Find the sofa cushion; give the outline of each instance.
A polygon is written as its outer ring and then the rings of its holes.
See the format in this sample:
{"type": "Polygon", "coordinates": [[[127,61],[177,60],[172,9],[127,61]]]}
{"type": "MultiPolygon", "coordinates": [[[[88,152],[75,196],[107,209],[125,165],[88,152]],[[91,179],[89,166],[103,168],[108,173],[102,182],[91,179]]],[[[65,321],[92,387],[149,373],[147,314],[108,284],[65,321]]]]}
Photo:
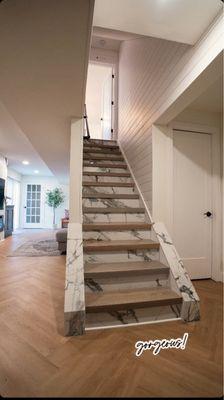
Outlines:
{"type": "Polygon", "coordinates": [[[65,227],[64,229],[60,229],[60,230],[56,232],[56,238],[57,242],[67,242],[67,230],[65,227]]]}

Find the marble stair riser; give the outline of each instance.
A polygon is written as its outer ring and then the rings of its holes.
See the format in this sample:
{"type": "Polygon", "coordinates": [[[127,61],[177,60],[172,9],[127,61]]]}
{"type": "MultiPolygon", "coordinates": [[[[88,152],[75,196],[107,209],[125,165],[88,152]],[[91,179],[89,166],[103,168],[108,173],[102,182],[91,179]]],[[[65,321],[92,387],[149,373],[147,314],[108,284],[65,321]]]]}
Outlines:
{"type": "Polygon", "coordinates": [[[129,290],[162,287],[168,287],[168,278],[167,274],[158,274],[150,274],[127,276],[122,276],[103,278],[95,278],[91,279],[89,278],[85,278],[85,289],[86,293],[89,292],[100,292],[102,291],[107,292],[129,290]]]}
{"type": "Polygon", "coordinates": [[[85,156],[83,160],[85,163],[89,163],[89,167],[90,166],[95,163],[99,163],[103,165],[104,168],[104,164],[106,169],[108,164],[111,165],[116,166],[118,164],[124,166],[122,165],[126,166],[126,165],[125,161],[115,160],[108,159],[106,160],[94,159],[94,160],[87,158],[89,159],[85,159],[85,156]]]}
{"type": "Polygon", "coordinates": [[[118,154],[113,154],[101,153],[103,154],[91,152],[92,153],[85,153],[84,151],[83,155],[83,159],[86,160],[94,160],[96,159],[100,161],[105,159],[109,161],[122,162],[124,162],[123,156],[118,154]]]}
{"type": "Polygon", "coordinates": [[[116,140],[111,140],[95,139],[91,139],[88,141],[89,140],[84,140],[84,146],[89,144],[88,143],[94,144],[92,143],[108,146],[113,145],[117,145],[117,144],[116,140]]]}
{"type": "Polygon", "coordinates": [[[92,240],[90,239],[97,240],[109,241],[114,240],[135,240],[140,239],[138,240],[145,239],[151,239],[151,231],[149,230],[132,230],[130,231],[93,231],[83,232],[83,239],[86,240],[92,240]]]}
{"type": "Polygon", "coordinates": [[[149,250],[140,250],[134,251],[136,250],[127,251],[101,252],[103,251],[90,252],[84,251],[84,262],[91,262],[89,263],[95,262],[99,263],[116,262],[138,261],[142,261],[159,260],[159,253],[156,249],[153,249],[149,250]]]}
{"type": "Polygon", "coordinates": [[[144,213],[131,213],[123,214],[125,213],[120,214],[110,213],[106,214],[100,213],[94,214],[88,213],[84,213],[83,216],[83,223],[88,223],[109,222],[145,222],[146,218],[144,213]]]}
{"type": "Polygon", "coordinates": [[[88,313],[86,315],[86,328],[114,326],[133,324],[152,322],[154,321],[161,320],[171,319],[180,317],[180,306],[175,305],[171,306],[159,306],[142,308],[138,308],[127,310],[123,310],[110,312],[88,313]]]}
{"type": "Polygon", "coordinates": [[[83,193],[98,193],[121,194],[133,194],[137,193],[133,187],[126,187],[108,186],[84,186],[83,189],[83,193]]]}
{"type": "Polygon", "coordinates": [[[86,146],[85,144],[84,149],[84,154],[88,153],[101,154],[105,154],[105,150],[106,152],[106,154],[117,155],[122,155],[118,148],[112,148],[108,147],[108,148],[103,147],[103,148],[99,146],[86,146]]]}
{"type": "Polygon", "coordinates": [[[88,171],[93,172],[104,172],[111,173],[109,172],[114,173],[112,172],[117,173],[121,173],[128,172],[128,170],[123,168],[106,168],[96,167],[89,165],[91,166],[85,166],[83,167],[83,171],[88,172],[88,171]]]}
{"type": "Polygon", "coordinates": [[[115,182],[128,183],[133,182],[132,178],[130,177],[123,177],[105,176],[97,176],[83,175],[83,181],[90,182],[115,182]]]}
{"type": "Polygon", "coordinates": [[[139,199],[102,199],[88,198],[84,198],[82,201],[83,207],[100,207],[104,208],[111,207],[127,207],[138,208],[140,207],[140,203],[139,199]]]}

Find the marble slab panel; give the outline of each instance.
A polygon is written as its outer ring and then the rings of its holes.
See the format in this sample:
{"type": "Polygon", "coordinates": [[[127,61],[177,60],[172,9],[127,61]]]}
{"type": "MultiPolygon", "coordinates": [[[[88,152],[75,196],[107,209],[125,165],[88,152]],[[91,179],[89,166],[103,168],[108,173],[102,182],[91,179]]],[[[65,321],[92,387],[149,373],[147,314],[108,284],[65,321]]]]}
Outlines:
{"type": "Polygon", "coordinates": [[[183,304],[181,312],[181,318],[186,322],[198,320],[200,319],[199,297],[196,291],[185,267],[183,261],[180,257],[163,223],[158,222],[158,223],[153,224],[153,229],[155,232],[159,241],[170,268],[170,272],[175,280],[177,288],[182,296],[183,300],[183,304]]]}
{"type": "Polygon", "coordinates": [[[117,145],[117,141],[115,140],[110,140],[96,139],[92,139],[88,140],[84,139],[83,144],[84,142],[84,146],[89,144],[88,143],[94,144],[93,143],[107,146],[108,144],[108,146],[113,145],[117,145]]]}
{"type": "Polygon", "coordinates": [[[123,177],[105,176],[99,176],[93,175],[95,176],[89,175],[83,175],[83,181],[90,182],[117,182],[126,183],[133,182],[132,178],[130,177],[123,177]]]}
{"type": "Polygon", "coordinates": [[[84,166],[83,168],[83,171],[101,172],[112,172],[119,173],[128,172],[128,169],[120,168],[105,168],[95,167],[92,165],[88,166],[84,166]]]}
{"type": "Polygon", "coordinates": [[[121,187],[111,186],[107,187],[101,186],[84,186],[83,189],[83,193],[97,193],[97,192],[101,193],[120,194],[132,194],[136,193],[135,189],[132,187],[121,187]]]}
{"type": "Polygon", "coordinates": [[[151,238],[151,234],[150,230],[142,230],[116,231],[103,231],[100,230],[96,231],[83,231],[83,239],[88,240],[108,241],[115,240],[126,240],[149,239],[151,238]]]}
{"type": "Polygon", "coordinates": [[[83,334],[85,318],[84,319],[85,311],[84,277],[83,254],[82,225],[77,223],[70,223],[68,227],[67,255],[66,260],[66,268],[65,291],[65,301],[64,305],[65,321],[65,331],[66,335],[72,335],[83,334]]]}
{"type": "Polygon", "coordinates": [[[137,325],[141,323],[152,323],[158,321],[178,319],[180,318],[180,305],[176,305],[172,306],[152,307],[147,308],[133,309],[128,310],[99,313],[86,313],[86,330],[96,327],[101,328],[106,327],[135,324],[137,325]]]}
{"type": "Polygon", "coordinates": [[[130,207],[134,208],[138,208],[140,207],[140,203],[139,199],[104,199],[90,198],[86,198],[82,200],[83,207],[101,207],[105,208],[109,207],[118,208],[128,208],[126,207],[130,208],[130,207]]]}
{"type": "Polygon", "coordinates": [[[158,251],[153,249],[151,250],[124,251],[114,252],[92,252],[88,253],[86,250],[84,253],[84,262],[108,262],[108,260],[111,262],[117,262],[138,261],[143,261],[158,260],[158,251]]]}
{"type": "Polygon", "coordinates": [[[144,213],[129,213],[115,214],[116,213],[107,214],[99,213],[95,214],[90,213],[86,214],[83,214],[83,223],[88,223],[109,222],[145,222],[146,218],[144,213]]]}

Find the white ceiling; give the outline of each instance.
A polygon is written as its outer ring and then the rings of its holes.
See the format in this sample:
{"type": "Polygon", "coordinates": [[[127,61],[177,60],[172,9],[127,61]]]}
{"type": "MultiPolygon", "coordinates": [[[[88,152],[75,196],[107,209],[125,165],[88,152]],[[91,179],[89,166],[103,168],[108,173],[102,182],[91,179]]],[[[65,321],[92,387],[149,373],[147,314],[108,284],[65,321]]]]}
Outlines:
{"type": "Polygon", "coordinates": [[[8,158],[9,166],[11,168],[23,175],[37,175],[33,172],[38,169],[39,173],[38,176],[52,176],[52,173],[40,157],[27,138],[8,112],[0,102],[0,153],[8,158]],[[23,165],[22,162],[23,160],[29,161],[29,165],[23,165]]]}
{"type": "Polygon", "coordinates": [[[223,76],[222,76],[194,101],[189,107],[191,109],[202,111],[221,113],[223,110],[223,76]]]}
{"type": "MultiPolygon", "coordinates": [[[[55,176],[63,183],[68,182],[69,174],[70,130],[71,118],[82,118],[83,110],[87,69],[93,2],[80,0],[44,0],[44,6],[35,0],[20,0],[18,1],[2,1],[0,8],[0,100],[19,128],[35,149],[34,157],[38,154],[55,176]]],[[[3,152],[2,145],[0,141],[0,152],[3,152]]],[[[13,153],[15,148],[7,149],[13,153]]]]}
{"type": "Polygon", "coordinates": [[[195,44],[202,34],[221,10],[223,6],[221,0],[95,0],[94,17],[93,22],[94,26],[112,29],[171,40],[188,44],[195,44]]]}
{"type": "Polygon", "coordinates": [[[115,40],[117,39],[106,38],[94,35],[93,37],[92,35],[91,46],[95,48],[99,48],[116,51],[119,51],[121,41],[115,40]]]}

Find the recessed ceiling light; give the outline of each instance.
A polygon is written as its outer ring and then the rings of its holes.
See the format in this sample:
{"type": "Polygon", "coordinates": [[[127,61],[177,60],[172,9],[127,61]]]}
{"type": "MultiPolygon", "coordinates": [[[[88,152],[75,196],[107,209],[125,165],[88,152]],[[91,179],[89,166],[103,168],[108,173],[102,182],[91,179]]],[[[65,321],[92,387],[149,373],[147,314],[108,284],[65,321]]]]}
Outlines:
{"type": "Polygon", "coordinates": [[[34,170],[34,173],[37,174],[39,173],[39,170],[34,170]]]}
{"type": "Polygon", "coordinates": [[[29,161],[25,160],[21,162],[23,163],[21,164],[28,165],[29,165],[29,161]]]}

